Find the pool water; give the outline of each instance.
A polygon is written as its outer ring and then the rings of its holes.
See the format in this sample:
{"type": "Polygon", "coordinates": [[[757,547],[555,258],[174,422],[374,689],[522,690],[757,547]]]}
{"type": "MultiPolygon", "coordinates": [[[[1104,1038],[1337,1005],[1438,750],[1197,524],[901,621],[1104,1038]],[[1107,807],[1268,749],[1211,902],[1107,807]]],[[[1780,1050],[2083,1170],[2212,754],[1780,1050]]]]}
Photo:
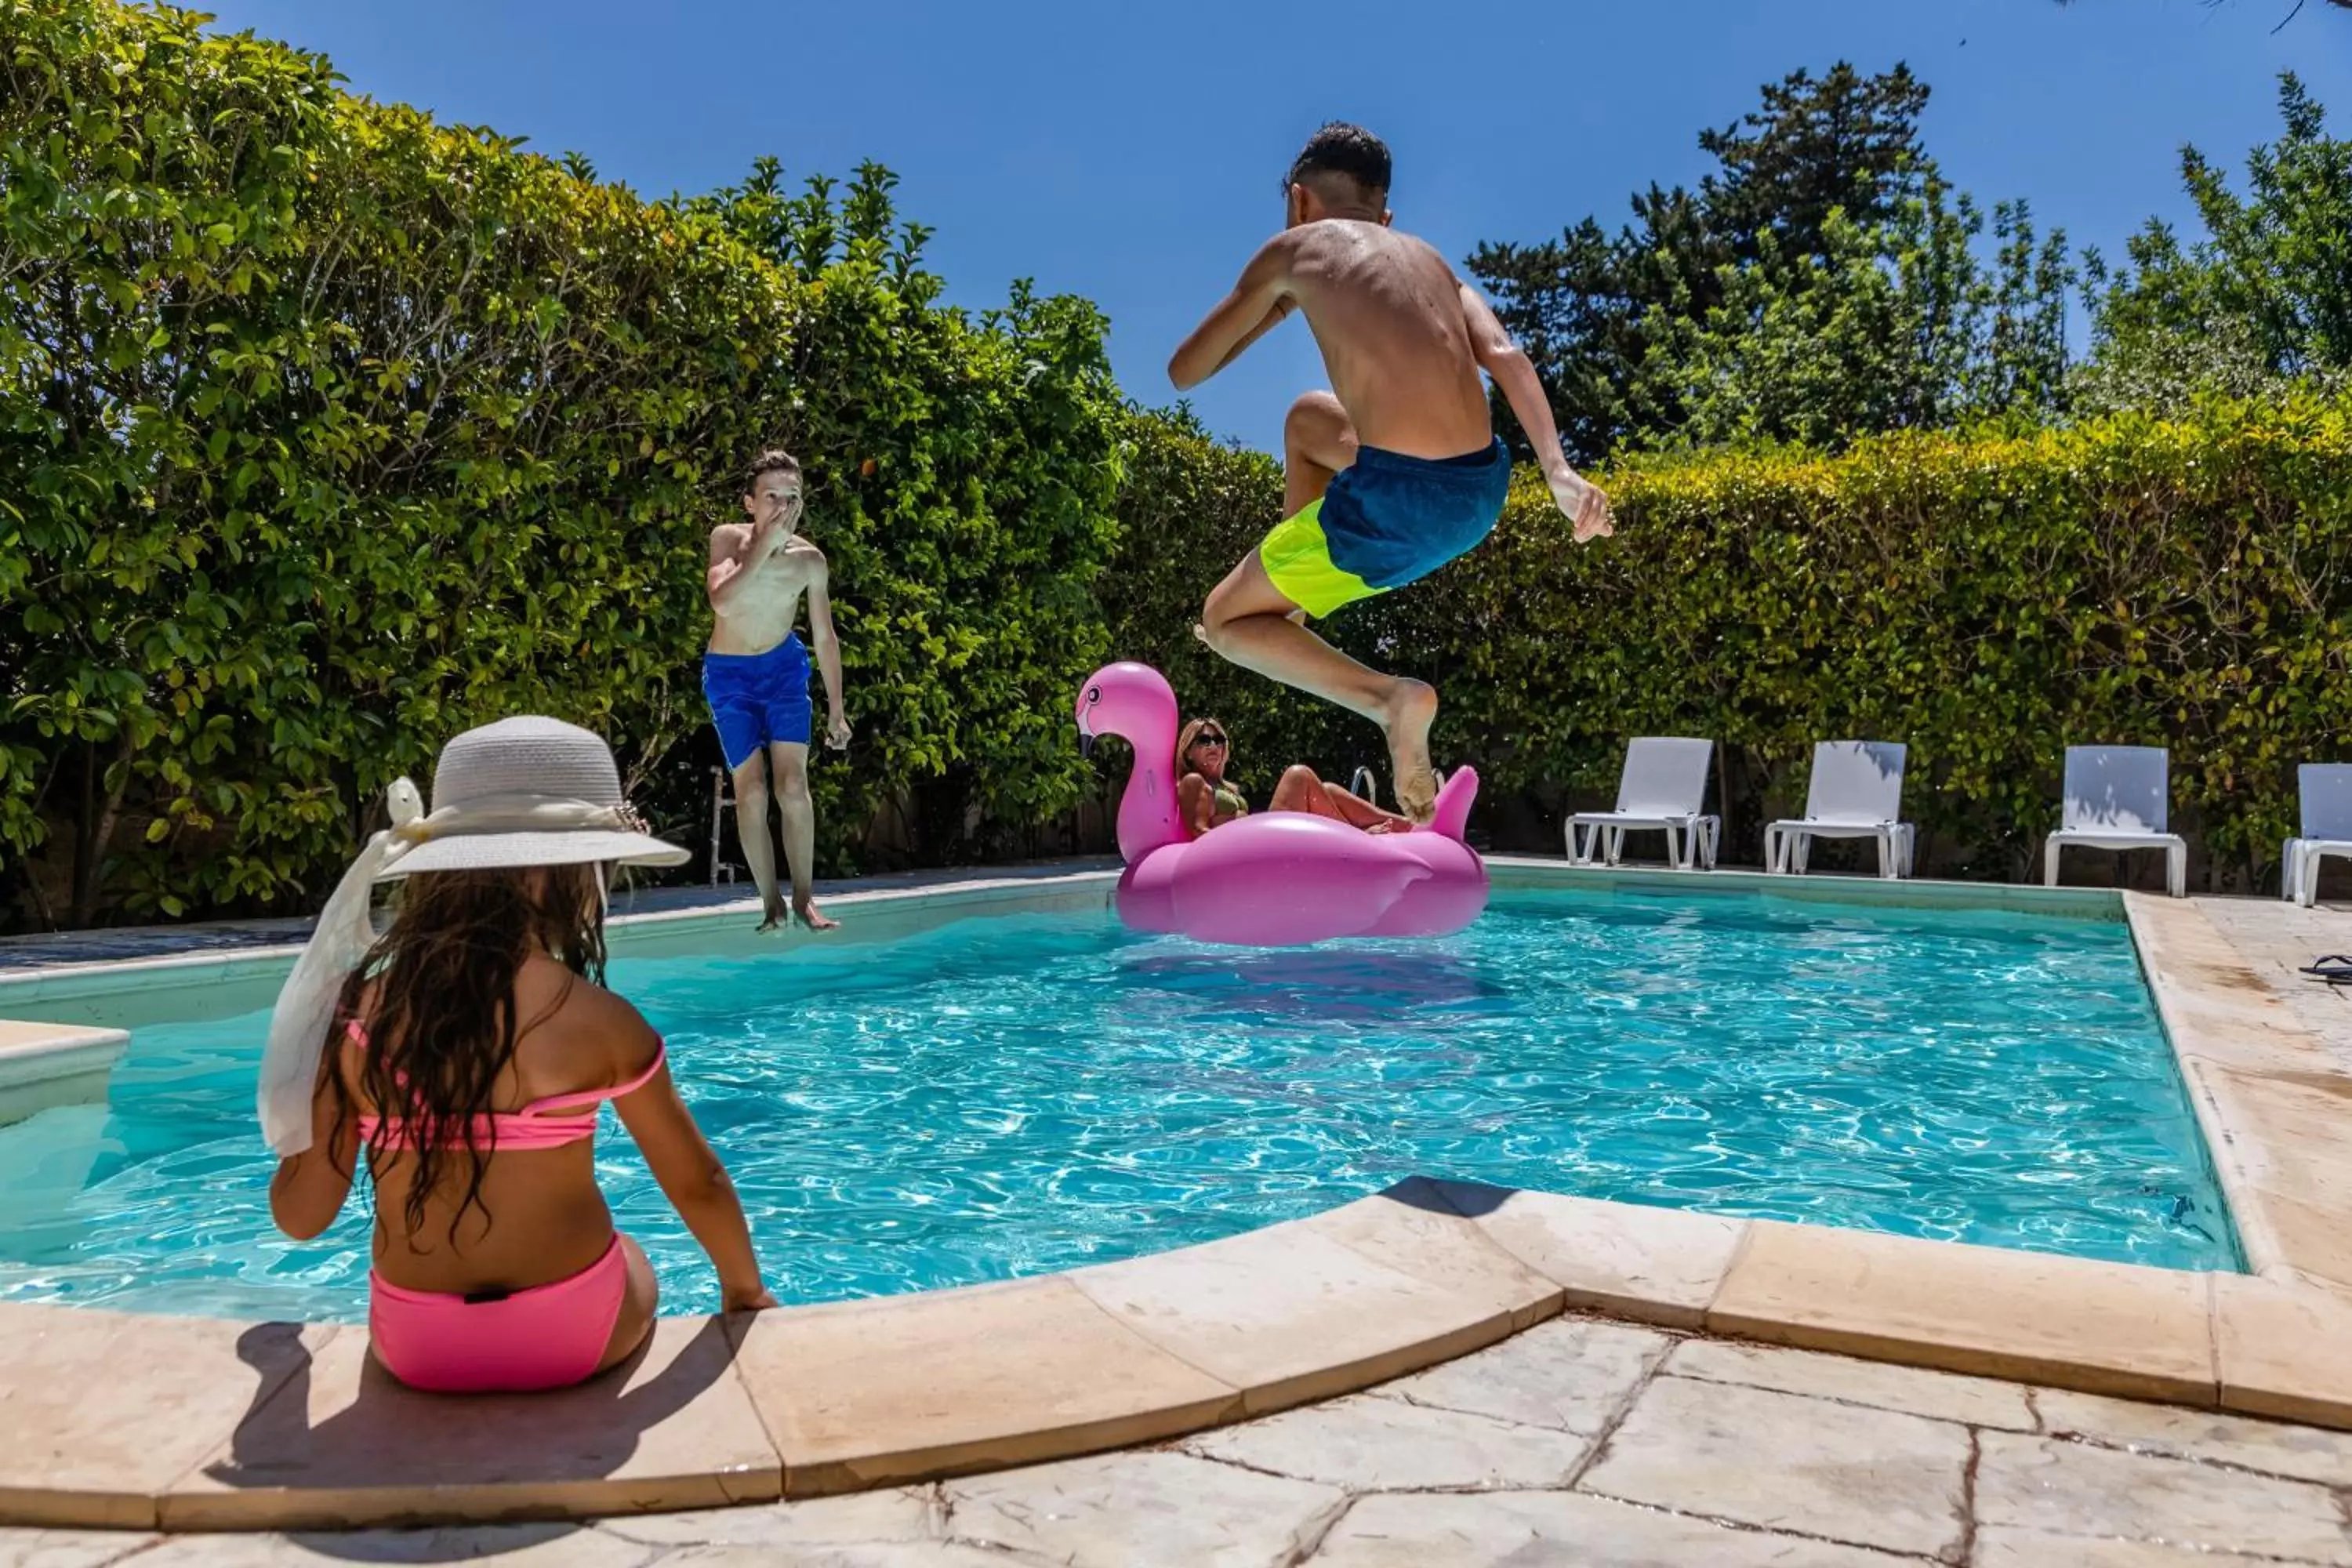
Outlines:
{"type": "MultiPolygon", "coordinates": [[[[2238,1268],[2234,1237],[2123,925],[2009,912],[1867,908],[1752,895],[1578,892],[1507,896],[1455,939],[1243,952],[1126,932],[1102,914],[973,918],[886,946],[796,944],[761,959],[618,961],[611,978],[665,1033],[683,1092],[734,1174],[778,1298],[803,1302],[1003,1279],[1160,1250],[1317,1212],[1418,1173],[1737,1215],[1774,1217],[2187,1268],[2238,1268]]],[[[51,1111],[0,1132],[0,1297],[170,1311],[353,1321],[363,1317],[369,1229],[363,1192],[323,1238],[296,1245],[273,1230],[251,1089],[266,1015],[137,1030],[104,1106],[51,1111]]],[[[610,1116],[597,1154],[617,1221],[648,1248],[674,1312],[715,1307],[714,1275],[610,1116]]]]}

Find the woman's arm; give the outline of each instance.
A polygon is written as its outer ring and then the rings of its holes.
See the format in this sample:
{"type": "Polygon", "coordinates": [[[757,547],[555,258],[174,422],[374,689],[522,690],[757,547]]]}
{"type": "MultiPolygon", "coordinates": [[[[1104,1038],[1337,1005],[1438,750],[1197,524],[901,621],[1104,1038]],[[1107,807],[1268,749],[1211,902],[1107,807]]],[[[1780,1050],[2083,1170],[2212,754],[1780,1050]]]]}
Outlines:
{"type": "Polygon", "coordinates": [[[1202,775],[1197,773],[1187,773],[1179,783],[1177,791],[1180,820],[1191,837],[1196,837],[1216,826],[1214,792],[1202,775]]]}

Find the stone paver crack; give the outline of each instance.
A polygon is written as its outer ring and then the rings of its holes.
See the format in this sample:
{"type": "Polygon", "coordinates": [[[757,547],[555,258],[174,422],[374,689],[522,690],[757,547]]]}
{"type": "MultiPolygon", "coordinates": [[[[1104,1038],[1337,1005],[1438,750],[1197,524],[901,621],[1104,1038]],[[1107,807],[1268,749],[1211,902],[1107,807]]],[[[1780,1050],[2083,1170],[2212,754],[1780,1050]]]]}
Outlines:
{"type": "Polygon", "coordinates": [[[1366,1397],[1381,1399],[1433,1412],[1470,1416],[1484,1422],[1512,1429],[1572,1436],[1582,1436],[1569,1427],[1519,1420],[1443,1401],[1421,1397],[1399,1391],[1375,1389],[1367,1392],[1366,1397]]]}
{"type": "MultiPolygon", "coordinates": [[[[1979,1429],[1971,1426],[1968,1430],[1969,1451],[1962,1477],[1961,1494],[1957,1510],[1960,1532],[1955,1546],[1943,1560],[1958,1564],[1967,1564],[1974,1561],[1977,1537],[1976,1497],[1982,1447],[1979,1429]]],[[[2033,1408],[2029,1394],[2028,1409],[2040,1426],[2040,1412],[2033,1408]]]]}
{"type": "MultiPolygon", "coordinates": [[[[1314,1478],[1302,1476],[1265,1466],[1257,1465],[1228,1456],[1201,1450],[1188,1446],[1180,1450],[1192,1458],[1228,1467],[1238,1470],[1287,1481],[1306,1481],[1314,1483],[1314,1478]]],[[[1383,1490],[1402,1489],[1379,1489],[1383,1490]]]]}
{"type": "Polygon", "coordinates": [[[1351,1493],[1344,1497],[1323,1516],[1310,1521],[1299,1531],[1297,1548],[1276,1564],[1276,1568],[1301,1568],[1318,1556],[1326,1542],[1358,1502],[1358,1494],[1351,1493]]]}
{"type": "MultiPolygon", "coordinates": [[[[999,1557],[1022,1568],[1075,1568],[1076,1555],[1054,1556],[978,1538],[949,1536],[935,1543],[876,1542],[863,1543],[887,1547],[897,1545],[947,1545],[992,1557],[999,1557]]],[[[806,1548],[811,1552],[836,1552],[855,1549],[835,1544],[830,1546],[806,1548]]]]}
{"type": "MultiPolygon", "coordinates": [[[[2175,1560],[2186,1562],[2198,1557],[2218,1556],[2232,1563],[2276,1564],[2280,1568],[2329,1568],[2323,1561],[2305,1556],[2283,1556],[2262,1550],[2231,1545],[2210,1547],[2189,1541],[2179,1541],[2159,1537],[2148,1539],[2115,1535],[2085,1538],[2023,1526],[2000,1527],[2011,1537],[2032,1536],[2051,1542],[2055,1549],[2079,1548],[2085,1540],[2166,1553],[2159,1561],[2168,1568],[2175,1560]]],[[[2053,1563],[2063,1560],[2053,1556],[2050,1560],[2053,1563]]]]}
{"type": "Polygon", "coordinates": [[[1606,1493],[1580,1490],[1579,1495],[1604,1500],[1611,1503],[1664,1516],[1690,1520],[1737,1533],[1779,1539],[1800,1540],[1885,1556],[1892,1563],[1922,1563],[1931,1559],[1881,1545],[1828,1535],[1783,1523],[1767,1525],[1701,1510],[1675,1508],[1645,1500],[1616,1497],[1606,1493]]]}
{"type": "Polygon", "coordinates": [[[929,1500],[932,1524],[938,1536],[943,1540],[954,1540],[958,1501],[955,1496],[944,1487],[935,1484],[927,1489],[931,1495],[929,1500]]]}
{"type": "Polygon", "coordinates": [[[2257,1465],[2189,1452],[2157,1441],[2105,1437],[2061,1426],[2042,1434],[2057,1442],[2139,1458],[2189,1465],[2208,1470],[2242,1475],[2296,1485],[2327,1485],[2310,1476],[2293,1471],[2267,1469],[2257,1465]]]}
{"type": "Polygon", "coordinates": [[[1643,1394],[1659,1375],[1680,1338],[1670,1338],[1624,1394],[1593,1436],[1591,1447],[1558,1489],[1573,1491],[1580,1489],[1583,1478],[1606,1457],[1611,1442],[1643,1394]]]}

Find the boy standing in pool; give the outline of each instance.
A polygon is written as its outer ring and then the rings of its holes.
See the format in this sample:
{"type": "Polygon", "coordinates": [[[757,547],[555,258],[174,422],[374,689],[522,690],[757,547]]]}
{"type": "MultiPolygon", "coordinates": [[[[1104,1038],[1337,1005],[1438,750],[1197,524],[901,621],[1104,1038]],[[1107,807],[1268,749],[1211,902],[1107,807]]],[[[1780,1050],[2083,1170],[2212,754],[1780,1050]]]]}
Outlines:
{"type": "Polygon", "coordinates": [[[1386,731],[1398,805],[1418,825],[1431,820],[1437,786],[1427,747],[1437,696],[1424,682],[1381,674],[1333,648],[1304,625],[1352,601],[1411,584],[1478,544],[1498,519],[1507,493],[1511,462],[1493,429],[1482,372],[1491,374],[1530,439],[1555,499],[1580,542],[1612,531],[1607,498],[1567,464],[1544,391],[1530,363],[1484,301],[1429,244],[1389,227],[1390,153],[1375,135],[1355,125],[1329,123],[1312,137],[1286,178],[1286,228],[1253,257],[1233,291],[1175,353],[1169,373],[1180,392],[1207,380],[1295,310],[1303,310],[1324,356],[1333,390],[1306,394],[1291,408],[1285,426],[1286,519],[1208,595],[1199,633],[1221,657],[1370,718],[1386,731]]]}
{"type": "Polygon", "coordinates": [[[810,656],[794,627],[801,596],[807,594],[812,639],[828,698],[827,745],[845,749],[850,733],[844,711],[838,644],[830,613],[828,567],[822,551],[796,531],[803,510],[803,478],[798,461],[782,450],[768,450],[753,459],[742,504],[751,521],[720,524],[710,538],[705,590],[715,618],[704,662],[703,683],[732,782],[743,854],[762,901],[762,932],[788,924],[790,917],[780,895],[769,826],[770,774],[783,822],[783,841],[793,888],[790,911],[816,931],[838,925],[817,909],[813,899],[814,811],[805,774],[813,717],[809,694],[810,656]]]}

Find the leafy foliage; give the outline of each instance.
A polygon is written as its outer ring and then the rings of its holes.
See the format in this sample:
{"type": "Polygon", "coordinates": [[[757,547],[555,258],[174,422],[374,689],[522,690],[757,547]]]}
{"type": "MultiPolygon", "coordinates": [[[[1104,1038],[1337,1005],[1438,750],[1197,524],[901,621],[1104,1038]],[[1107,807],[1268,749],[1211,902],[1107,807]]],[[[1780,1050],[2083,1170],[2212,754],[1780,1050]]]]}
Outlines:
{"type": "MultiPolygon", "coordinates": [[[[1530,471],[1487,543],[1414,587],[1344,610],[1333,624],[1345,646],[1439,684],[1438,761],[1481,769],[1483,822],[1503,842],[1556,847],[1563,806],[1610,795],[1627,734],[1706,734],[1724,741],[1732,827],[1753,858],[1763,820],[1800,810],[1811,743],[1844,735],[1906,741],[1912,747],[1906,811],[1924,826],[1923,862],[1952,873],[2010,879],[2027,873],[2037,836],[2053,826],[2065,744],[2147,742],[2171,746],[2175,822],[2198,836],[2218,875],[2242,879],[2270,861],[2295,821],[2294,764],[2338,757],[2352,718],[2352,405],[2306,397],[2278,405],[2208,403],[2178,422],[2129,415],[2028,433],[1910,432],[1863,439],[1842,456],[1737,451],[1634,458],[1605,476],[1622,523],[1615,540],[1579,548],[1530,471]]],[[[1141,588],[1114,609],[1119,648],[1163,661],[1189,710],[1227,719],[1247,777],[1262,788],[1283,762],[1306,759],[1339,777],[1378,752],[1371,727],[1219,670],[1170,611],[1191,607],[1171,584],[1141,588]]],[[[1164,464],[1190,539],[1220,562],[1247,525],[1216,521],[1221,506],[1262,519],[1279,484],[1270,459],[1217,449],[1178,429],[1135,472],[1148,489],[1164,464]]]]}
{"type": "MultiPolygon", "coordinates": [[[[704,538],[734,508],[743,458],[779,437],[798,446],[812,479],[811,533],[835,552],[851,715],[875,720],[848,768],[819,773],[823,806],[860,824],[875,804],[949,777],[981,821],[1066,806],[1087,776],[1045,733],[1037,698],[1081,679],[1102,646],[1084,597],[1113,543],[1118,410],[1092,307],[1022,290],[981,322],[940,307],[879,170],[784,199],[772,165],[708,202],[656,205],[497,137],[342,95],[323,58],[250,38],[206,36],[195,13],[79,0],[0,0],[0,858],[37,921],[282,907],[339,871],[383,786],[465,726],[522,709],[554,712],[605,732],[633,779],[675,813],[707,800],[698,677],[704,538]]],[[[856,841],[836,833],[826,847],[838,866],[856,841]]]]}
{"type": "Polygon", "coordinates": [[[2188,246],[2167,226],[2154,222],[2127,243],[2129,264],[2114,276],[2092,258],[2095,353],[2076,378],[2076,395],[2087,408],[2175,408],[2205,394],[2242,396],[2282,393],[2296,382],[2340,385],[2352,371],[2352,141],[2326,135],[2324,110],[2291,72],[2281,78],[2282,136],[2248,156],[2246,195],[2233,193],[2221,172],[2192,146],[2182,153],[2183,180],[2204,226],[2205,237],[2188,246]]]}
{"type": "Polygon", "coordinates": [[[1802,70],[1764,89],[1761,110],[1698,140],[1721,166],[1694,191],[1652,189],[1633,199],[1635,222],[1611,239],[1591,218],[1542,246],[1482,245],[1469,263],[1543,373],[1571,457],[1596,461],[1622,446],[1695,447],[1757,439],[1838,444],[1858,434],[1938,425],[1972,412],[2046,412],[2063,384],[2064,298],[2072,280],[2063,234],[2039,245],[2021,203],[1995,208],[1996,256],[1987,264],[1975,252],[1985,221],[1973,201],[1944,183],[1916,134],[1928,89],[1903,68],[1866,78],[1842,62],[1819,79],[1802,70]]]}
{"type": "Polygon", "coordinates": [[[2061,235],[2038,246],[2022,204],[1996,211],[2000,270],[1989,276],[1975,262],[1971,247],[1984,223],[1972,202],[1933,181],[1887,221],[1866,229],[1832,208],[1820,233],[1820,253],[1785,256],[1773,235],[1763,235],[1754,262],[1722,267],[1716,280],[1719,301],[1700,315],[1657,304],[1645,320],[1645,372],[1682,409],[1681,424],[1658,437],[1636,432],[1634,442],[1685,449],[1754,442],[1791,442],[1833,451],[1856,434],[1943,427],[1984,414],[2044,416],[2063,388],[2066,365],[2063,304],[2072,276],[2061,235]]]}

